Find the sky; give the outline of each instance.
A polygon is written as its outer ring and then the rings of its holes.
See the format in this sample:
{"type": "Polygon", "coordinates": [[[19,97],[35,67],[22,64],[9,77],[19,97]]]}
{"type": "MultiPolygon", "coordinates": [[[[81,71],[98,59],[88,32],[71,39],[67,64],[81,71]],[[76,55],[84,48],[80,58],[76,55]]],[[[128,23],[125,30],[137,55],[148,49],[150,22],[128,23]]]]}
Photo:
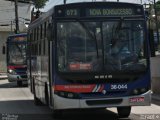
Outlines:
{"type": "MultiPolygon", "coordinates": [[[[46,4],[46,5],[42,11],[47,11],[55,5],[62,4],[63,2],[63,0],[49,0],[46,4]]],[[[141,3],[141,0],[118,0],[121,2],[126,2],[137,3],[141,3]]],[[[84,2],[88,1],[92,1],[93,0],[67,0],[67,3],[79,2],[83,2],[84,1],[84,2]]],[[[149,1],[154,1],[152,0],[142,0],[142,3],[147,3],[149,1]]],[[[108,1],[118,1],[116,0],[105,0],[108,1]]],[[[104,1],[102,0],[95,0],[98,1],[104,1]]]]}

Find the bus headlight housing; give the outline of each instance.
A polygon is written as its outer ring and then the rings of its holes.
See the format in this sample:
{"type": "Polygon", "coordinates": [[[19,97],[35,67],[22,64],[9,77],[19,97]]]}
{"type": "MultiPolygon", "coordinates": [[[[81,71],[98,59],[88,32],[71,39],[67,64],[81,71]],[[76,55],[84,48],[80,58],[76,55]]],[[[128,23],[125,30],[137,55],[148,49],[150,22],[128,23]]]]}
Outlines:
{"type": "Polygon", "coordinates": [[[146,88],[136,88],[138,89],[134,89],[132,92],[132,95],[139,95],[144,93],[148,91],[150,89],[146,88]]]}
{"type": "Polygon", "coordinates": [[[80,97],[78,93],[67,92],[61,91],[55,91],[55,94],[61,97],[73,99],[80,99],[80,97]]]}
{"type": "Polygon", "coordinates": [[[10,69],[8,71],[9,74],[14,74],[12,75],[18,74],[14,71],[16,70],[10,69]]]}
{"type": "Polygon", "coordinates": [[[138,89],[134,89],[133,92],[134,95],[138,95],[139,94],[139,90],[138,89]]]}

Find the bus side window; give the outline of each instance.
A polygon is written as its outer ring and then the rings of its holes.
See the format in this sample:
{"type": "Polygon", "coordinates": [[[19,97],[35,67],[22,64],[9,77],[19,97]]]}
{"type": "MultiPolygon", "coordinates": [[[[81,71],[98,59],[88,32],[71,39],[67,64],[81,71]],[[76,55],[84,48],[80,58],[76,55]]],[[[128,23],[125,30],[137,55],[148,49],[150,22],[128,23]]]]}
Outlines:
{"type": "Polygon", "coordinates": [[[44,27],[45,27],[43,23],[42,28],[42,33],[43,45],[43,55],[45,55],[45,48],[46,50],[45,43],[44,31],[44,27]]]}
{"type": "Polygon", "coordinates": [[[52,37],[52,25],[53,24],[49,23],[47,29],[47,38],[50,42],[52,40],[51,35],[52,37]]]}
{"type": "Polygon", "coordinates": [[[53,36],[52,31],[53,33],[52,28],[53,24],[52,21],[52,17],[50,17],[47,22],[48,23],[47,26],[47,37],[48,41],[52,41],[52,34],[53,36]]]}
{"type": "Polygon", "coordinates": [[[2,54],[6,54],[6,47],[4,45],[2,48],[2,54]]]}
{"type": "Polygon", "coordinates": [[[47,56],[47,49],[45,49],[49,47],[45,45],[47,45],[46,33],[47,27],[46,29],[47,25],[47,21],[46,23],[45,21],[43,29],[44,42],[44,51],[43,51],[45,56],[46,54],[47,56]]]}

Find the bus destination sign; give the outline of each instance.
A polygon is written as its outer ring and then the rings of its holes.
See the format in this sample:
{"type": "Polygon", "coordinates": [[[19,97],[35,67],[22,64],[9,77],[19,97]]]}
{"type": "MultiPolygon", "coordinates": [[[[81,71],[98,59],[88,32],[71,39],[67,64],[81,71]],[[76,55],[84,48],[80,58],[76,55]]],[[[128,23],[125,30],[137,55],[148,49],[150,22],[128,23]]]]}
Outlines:
{"type": "Polygon", "coordinates": [[[125,16],[140,15],[142,14],[142,10],[139,8],[134,8],[136,9],[132,8],[88,8],[84,9],[76,8],[69,8],[71,9],[59,10],[57,12],[58,14],[57,15],[61,17],[65,16],[66,17],[88,17],[86,16],[91,17],[98,17],[113,16],[125,16]]]}
{"type": "Polygon", "coordinates": [[[17,41],[21,42],[20,41],[22,42],[23,41],[27,41],[27,38],[22,36],[23,37],[16,37],[12,38],[12,41],[16,42],[17,41]]]}
{"type": "Polygon", "coordinates": [[[15,40],[18,41],[23,41],[27,39],[24,37],[15,37],[15,40]]]}
{"type": "Polygon", "coordinates": [[[86,10],[87,16],[120,16],[133,15],[134,13],[133,9],[129,8],[108,8],[104,9],[106,8],[102,9],[96,9],[98,8],[94,9],[88,9],[86,10]]]}

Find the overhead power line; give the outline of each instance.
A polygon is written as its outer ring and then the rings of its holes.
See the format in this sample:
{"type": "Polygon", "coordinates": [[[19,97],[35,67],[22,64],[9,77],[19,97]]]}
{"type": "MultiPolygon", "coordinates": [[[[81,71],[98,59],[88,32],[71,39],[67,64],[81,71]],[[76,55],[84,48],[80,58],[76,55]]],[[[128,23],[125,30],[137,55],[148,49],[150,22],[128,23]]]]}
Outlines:
{"type": "MultiPolygon", "coordinates": [[[[17,2],[24,3],[30,3],[28,4],[33,3],[34,0],[17,0],[17,2]]],[[[10,1],[15,2],[15,0],[7,0],[5,1],[10,1]]]]}

